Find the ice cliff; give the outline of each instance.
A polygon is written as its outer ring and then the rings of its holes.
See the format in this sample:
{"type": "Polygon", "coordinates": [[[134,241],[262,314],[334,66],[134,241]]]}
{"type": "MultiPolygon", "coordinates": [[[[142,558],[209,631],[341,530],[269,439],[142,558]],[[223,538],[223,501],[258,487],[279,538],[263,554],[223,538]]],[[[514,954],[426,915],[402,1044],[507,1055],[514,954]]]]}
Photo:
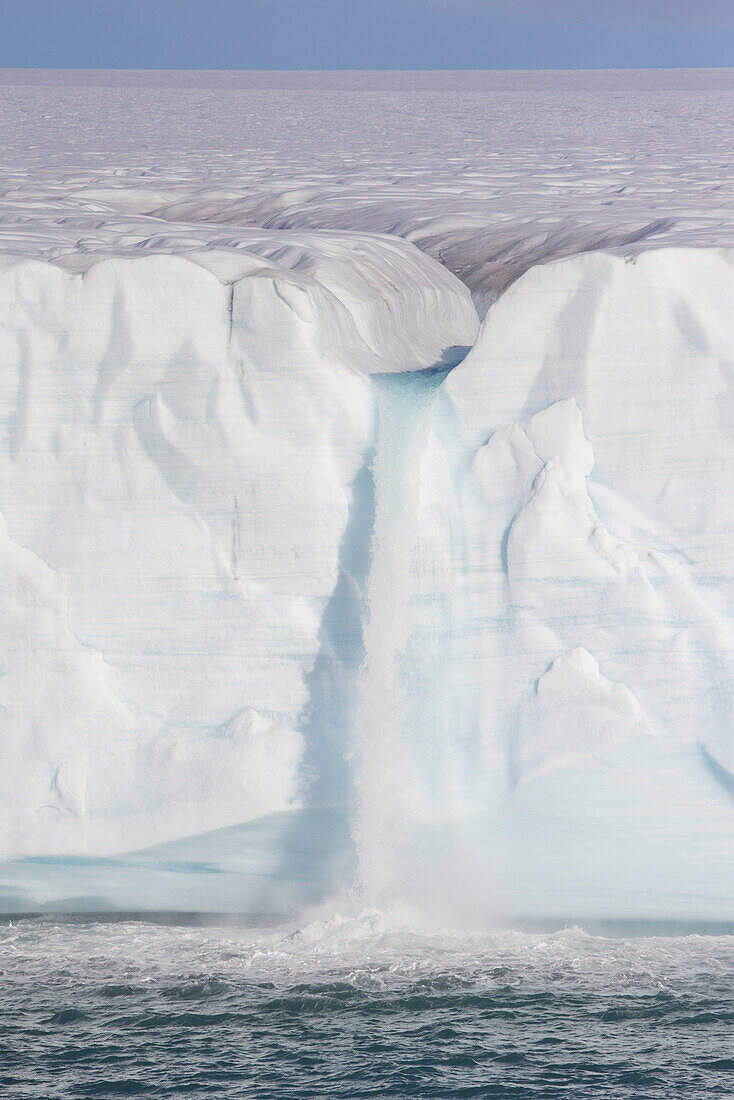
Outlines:
{"type": "Polygon", "coordinates": [[[354,876],[367,897],[437,906],[460,899],[464,911],[527,916],[669,916],[724,919],[731,903],[734,492],[734,269],[730,252],[666,249],[631,260],[593,252],[531,269],[491,309],[479,332],[467,288],[433,261],[402,241],[346,235],[321,255],[300,240],[231,255],[100,260],[78,275],[39,261],[13,264],[0,277],[2,576],[2,877],[6,909],[67,906],[283,909],[348,888],[354,876]]]}

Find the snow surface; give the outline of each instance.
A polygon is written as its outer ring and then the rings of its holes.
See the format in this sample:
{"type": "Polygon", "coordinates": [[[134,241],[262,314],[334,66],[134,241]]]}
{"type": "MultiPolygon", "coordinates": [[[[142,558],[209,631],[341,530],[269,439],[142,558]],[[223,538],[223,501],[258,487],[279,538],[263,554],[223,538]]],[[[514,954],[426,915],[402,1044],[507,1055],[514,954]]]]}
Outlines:
{"type": "Polygon", "coordinates": [[[731,71],[585,74],[0,74],[2,183],[0,198],[0,738],[0,907],[285,911],[357,889],[367,903],[507,917],[729,919],[734,898],[734,489],[734,178],[730,148],[734,95],[731,71]]]}

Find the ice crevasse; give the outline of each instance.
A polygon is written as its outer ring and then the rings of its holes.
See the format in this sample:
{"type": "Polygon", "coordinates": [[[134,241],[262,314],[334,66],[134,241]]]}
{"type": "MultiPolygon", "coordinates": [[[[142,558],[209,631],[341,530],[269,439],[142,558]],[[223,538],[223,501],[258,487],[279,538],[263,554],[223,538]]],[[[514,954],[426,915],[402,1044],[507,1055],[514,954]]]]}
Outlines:
{"type": "Polygon", "coordinates": [[[480,329],[467,289],[447,271],[404,241],[369,235],[254,234],[251,252],[99,259],[81,275],[38,261],[17,263],[0,273],[0,512],[0,724],[0,910],[173,908],[281,912],[357,889],[365,899],[501,917],[729,919],[734,898],[734,753],[732,747],[734,612],[734,262],[725,250],[661,249],[626,259],[596,251],[530,269],[494,303],[480,329]]]}

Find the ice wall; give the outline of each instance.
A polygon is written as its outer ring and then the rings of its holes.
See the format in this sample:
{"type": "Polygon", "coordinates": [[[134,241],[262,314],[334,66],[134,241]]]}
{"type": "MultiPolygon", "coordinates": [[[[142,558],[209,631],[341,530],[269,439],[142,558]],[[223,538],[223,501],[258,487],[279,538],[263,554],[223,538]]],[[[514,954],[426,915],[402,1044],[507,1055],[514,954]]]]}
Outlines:
{"type": "Polygon", "coordinates": [[[730,919],[733,884],[734,492],[734,263],[730,251],[668,249],[627,258],[595,252],[530,269],[493,304],[480,331],[466,289],[439,265],[403,242],[346,233],[328,242],[253,233],[251,246],[93,263],[83,276],[50,264],[19,263],[0,276],[2,582],[2,889],[6,909],[51,906],[279,911],[350,892],[371,905],[401,901],[454,917],[730,919]]]}

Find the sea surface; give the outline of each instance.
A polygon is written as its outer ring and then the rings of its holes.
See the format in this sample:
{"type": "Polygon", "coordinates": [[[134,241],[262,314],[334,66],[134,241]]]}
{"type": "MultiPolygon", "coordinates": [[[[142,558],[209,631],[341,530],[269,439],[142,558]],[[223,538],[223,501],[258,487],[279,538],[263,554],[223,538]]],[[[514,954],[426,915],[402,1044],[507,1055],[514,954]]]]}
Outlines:
{"type": "Polygon", "coordinates": [[[687,1098],[731,1097],[734,1087],[734,937],[697,935],[608,939],[573,928],[553,933],[419,931],[412,923],[371,912],[313,920],[300,928],[253,928],[231,923],[179,926],[140,920],[28,918],[0,926],[0,1094],[10,1100],[133,1096],[251,1098],[389,1098],[395,1100],[474,1098],[687,1098]]]}

